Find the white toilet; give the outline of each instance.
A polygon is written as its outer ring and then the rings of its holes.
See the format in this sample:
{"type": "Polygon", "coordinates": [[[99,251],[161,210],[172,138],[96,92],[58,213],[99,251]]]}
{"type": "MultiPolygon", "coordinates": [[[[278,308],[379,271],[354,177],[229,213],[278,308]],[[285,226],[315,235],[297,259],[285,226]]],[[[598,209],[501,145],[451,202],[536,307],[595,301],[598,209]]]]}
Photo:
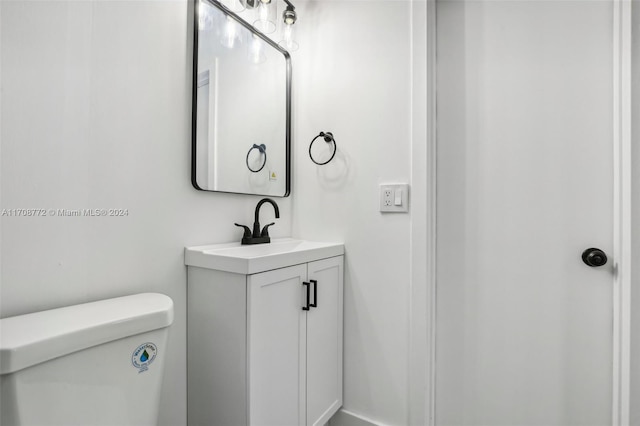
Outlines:
{"type": "Polygon", "coordinates": [[[168,328],[173,321],[173,301],[163,294],[145,293],[7,318],[0,320],[0,422],[1,426],[24,425],[82,425],[135,426],[156,424],[166,351],[168,328]]]}

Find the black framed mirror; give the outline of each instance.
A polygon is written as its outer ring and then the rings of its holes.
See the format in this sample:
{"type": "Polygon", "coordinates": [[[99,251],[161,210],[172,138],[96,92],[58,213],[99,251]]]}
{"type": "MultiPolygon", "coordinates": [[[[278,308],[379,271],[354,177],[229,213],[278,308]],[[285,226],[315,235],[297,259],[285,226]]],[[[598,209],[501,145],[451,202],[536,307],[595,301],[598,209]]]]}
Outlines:
{"type": "Polygon", "coordinates": [[[290,194],[291,64],[289,53],[215,0],[195,0],[194,15],[194,39],[192,125],[192,184],[198,190],[284,197],[290,194]]]}

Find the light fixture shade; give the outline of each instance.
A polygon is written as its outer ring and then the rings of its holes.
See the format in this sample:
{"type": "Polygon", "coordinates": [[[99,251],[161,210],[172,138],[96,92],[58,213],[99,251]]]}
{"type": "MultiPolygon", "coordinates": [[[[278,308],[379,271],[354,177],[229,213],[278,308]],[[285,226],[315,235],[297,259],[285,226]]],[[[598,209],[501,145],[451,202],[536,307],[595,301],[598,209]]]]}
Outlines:
{"type": "Polygon", "coordinates": [[[264,34],[269,34],[275,32],[276,28],[277,14],[277,0],[257,0],[258,5],[255,9],[255,21],[253,22],[253,26],[264,34]]]}
{"type": "Polygon", "coordinates": [[[251,63],[258,64],[265,62],[267,58],[266,57],[264,41],[255,35],[250,33],[249,38],[247,45],[247,52],[248,58],[251,63]]]}
{"type": "Polygon", "coordinates": [[[198,5],[199,31],[210,31],[213,27],[213,18],[211,10],[211,6],[201,1],[198,5]]]}
{"type": "Polygon", "coordinates": [[[246,0],[219,0],[222,5],[223,5],[229,10],[235,13],[238,13],[243,11],[246,7],[246,0]]]}
{"type": "Polygon", "coordinates": [[[220,43],[224,46],[228,48],[234,48],[241,41],[240,36],[240,24],[235,21],[234,19],[229,16],[225,16],[224,22],[221,29],[220,43]]]}
{"type": "Polygon", "coordinates": [[[282,40],[278,43],[281,47],[290,52],[296,51],[299,46],[296,40],[295,33],[295,24],[283,24],[283,36],[282,40]]]}
{"type": "Polygon", "coordinates": [[[296,37],[295,23],[297,19],[296,13],[292,9],[288,8],[283,14],[283,18],[281,22],[282,38],[278,43],[281,47],[290,52],[296,51],[299,48],[296,37]]]}

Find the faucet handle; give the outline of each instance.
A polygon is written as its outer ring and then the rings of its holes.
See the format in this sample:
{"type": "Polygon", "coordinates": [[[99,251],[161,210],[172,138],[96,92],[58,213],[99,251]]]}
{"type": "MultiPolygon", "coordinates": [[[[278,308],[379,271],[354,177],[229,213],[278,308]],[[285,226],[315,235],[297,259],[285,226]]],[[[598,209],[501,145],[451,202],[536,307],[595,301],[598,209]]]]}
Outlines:
{"type": "Polygon", "coordinates": [[[274,222],[271,223],[264,226],[261,232],[261,237],[267,237],[269,236],[268,232],[268,228],[276,223],[274,222]]]}
{"type": "Polygon", "coordinates": [[[249,227],[247,226],[236,223],[234,223],[236,226],[244,228],[244,233],[243,238],[250,238],[251,236],[251,231],[249,227]]]}

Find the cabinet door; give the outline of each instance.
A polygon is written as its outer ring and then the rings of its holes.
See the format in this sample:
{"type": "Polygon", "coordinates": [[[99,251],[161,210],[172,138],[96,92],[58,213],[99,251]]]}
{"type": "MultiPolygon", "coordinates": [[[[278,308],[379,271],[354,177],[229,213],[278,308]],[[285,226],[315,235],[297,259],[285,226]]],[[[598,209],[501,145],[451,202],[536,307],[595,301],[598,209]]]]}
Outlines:
{"type": "Polygon", "coordinates": [[[339,256],[314,262],[308,263],[308,274],[309,280],[315,280],[317,284],[312,282],[312,303],[318,305],[310,309],[307,315],[307,417],[306,425],[312,426],[324,425],[342,404],[342,370],[343,348],[343,257],[339,256]],[[313,299],[314,287],[317,286],[317,299],[313,299]]]}
{"type": "Polygon", "coordinates": [[[289,426],[304,425],[306,416],[305,408],[306,364],[306,312],[301,309],[306,303],[306,289],[303,285],[307,271],[305,264],[252,275],[248,276],[248,330],[249,424],[263,426],[289,426]]]}

